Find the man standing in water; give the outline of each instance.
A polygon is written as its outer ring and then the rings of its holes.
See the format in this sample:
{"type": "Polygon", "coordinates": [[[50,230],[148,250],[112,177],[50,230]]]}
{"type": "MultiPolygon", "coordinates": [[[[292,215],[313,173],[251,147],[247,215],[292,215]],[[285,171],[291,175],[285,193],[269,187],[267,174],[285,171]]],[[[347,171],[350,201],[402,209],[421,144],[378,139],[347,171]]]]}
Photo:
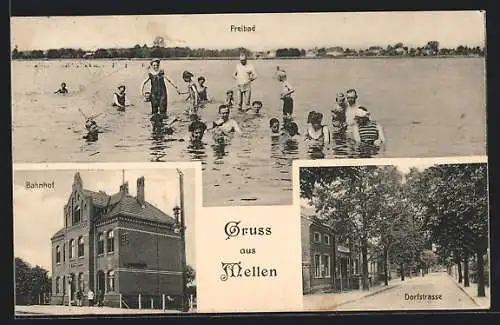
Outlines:
{"type": "Polygon", "coordinates": [[[255,70],[252,64],[247,63],[247,57],[245,53],[240,53],[240,63],[237,64],[235,73],[234,73],[233,77],[236,81],[239,94],[239,110],[242,111],[243,109],[243,103],[245,103],[247,109],[251,109],[251,84],[257,77],[255,70]]]}
{"type": "Polygon", "coordinates": [[[345,117],[345,119],[347,127],[346,131],[346,135],[348,138],[352,138],[352,132],[353,128],[356,124],[355,115],[358,110],[359,106],[357,102],[358,97],[357,92],[355,89],[349,89],[346,93],[347,106],[345,110],[346,119],[345,117]]]}
{"type": "Polygon", "coordinates": [[[337,141],[344,140],[345,136],[346,126],[346,112],[348,104],[345,97],[344,93],[337,93],[336,98],[336,103],[335,107],[331,110],[332,126],[333,126],[332,131],[332,138],[337,141]]]}

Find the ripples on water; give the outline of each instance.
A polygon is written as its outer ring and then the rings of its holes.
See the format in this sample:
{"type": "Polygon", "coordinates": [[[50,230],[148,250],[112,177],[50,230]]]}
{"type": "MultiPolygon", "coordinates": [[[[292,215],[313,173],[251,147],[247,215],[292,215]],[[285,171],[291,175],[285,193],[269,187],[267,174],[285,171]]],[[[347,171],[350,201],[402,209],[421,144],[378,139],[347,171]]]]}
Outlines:
{"type": "MultiPolygon", "coordinates": [[[[252,90],[254,100],[263,100],[264,106],[259,114],[238,112],[233,108],[231,115],[239,124],[243,131],[242,135],[234,137],[228,144],[214,145],[209,130],[201,143],[190,143],[187,129],[190,121],[182,98],[169,88],[169,115],[178,116],[181,120],[173,125],[173,133],[154,127],[150,120],[150,104],[144,103],[137,90],[146,73],[141,61],[128,61],[128,68],[124,69],[124,62],[97,61],[91,66],[82,63],[16,61],[12,62],[13,120],[13,153],[15,162],[124,162],[201,161],[203,170],[203,198],[205,206],[259,204],[292,204],[291,167],[294,159],[328,159],[378,156],[397,157],[440,156],[485,154],[484,59],[358,60],[270,60],[252,62],[260,75],[252,90]],[[280,84],[273,78],[276,64],[286,69],[291,83],[296,88],[294,117],[300,129],[305,130],[308,111],[313,110],[323,112],[324,123],[328,124],[334,93],[353,87],[359,89],[360,103],[366,106],[383,126],[388,140],[387,151],[377,153],[361,147],[355,148],[346,143],[336,143],[326,147],[310,146],[301,139],[271,138],[268,119],[281,116],[280,84]],[[105,113],[95,119],[103,130],[97,142],[87,142],[82,138],[85,134],[84,119],[78,111],[79,107],[88,115],[105,113]],[[112,95],[119,83],[126,83],[129,100],[135,105],[120,113],[111,107],[112,95]],[[63,80],[67,82],[70,93],[64,97],[53,94],[63,80]]],[[[162,63],[168,76],[179,86],[183,86],[181,75],[186,66],[197,75],[205,75],[210,95],[221,101],[233,83],[231,76],[236,61],[187,61],[175,60],[162,63]]],[[[201,112],[202,120],[209,122],[217,118],[217,109],[220,101],[206,106],[201,112]]]]}

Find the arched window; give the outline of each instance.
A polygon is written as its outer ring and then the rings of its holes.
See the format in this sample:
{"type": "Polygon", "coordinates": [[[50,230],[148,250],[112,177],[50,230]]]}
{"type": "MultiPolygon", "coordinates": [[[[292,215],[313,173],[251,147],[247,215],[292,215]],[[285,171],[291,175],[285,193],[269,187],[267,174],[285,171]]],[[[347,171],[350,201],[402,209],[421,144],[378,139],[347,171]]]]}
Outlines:
{"type": "Polygon", "coordinates": [[[79,206],[76,206],[73,212],[73,219],[72,224],[76,224],[80,222],[81,220],[81,210],[79,206]]]}
{"type": "Polygon", "coordinates": [[[82,271],[80,274],[79,272],[78,279],[78,287],[77,289],[82,292],[84,291],[84,275],[82,271]]]}
{"type": "Polygon", "coordinates": [[[114,232],[113,230],[109,230],[107,234],[107,252],[114,252],[114,232]]]}
{"type": "Polygon", "coordinates": [[[83,236],[80,236],[78,240],[78,257],[83,257],[84,255],[84,240],[83,236]]]}
{"type": "Polygon", "coordinates": [[[104,235],[102,232],[98,234],[98,252],[97,250],[98,255],[104,254],[104,246],[105,242],[104,235]]]}
{"type": "Polygon", "coordinates": [[[71,259],[75,257],[75,243],[74,239],[71,239],[69,243],[70,248],[69,253],[69,258],[71,259]]]}
{"type": "Polygon", "coordinates": [[[115,291],[115,271],[113,270],[109,270],[107,274],[107,291],[115,291]]]}
{"type": "Polygon", "coordinates": [[[60,264],[61,262],[61,250],[59,245],[57,245],[56,248],[55,252],[56,256],[56,264],[60,264]]]}
{"type": "Polygon", "coordinates": [[[58,277],[60,276],[56,277],[55,282],[55,293],[58,294],[60,293],[60,277],[58,277]]]}

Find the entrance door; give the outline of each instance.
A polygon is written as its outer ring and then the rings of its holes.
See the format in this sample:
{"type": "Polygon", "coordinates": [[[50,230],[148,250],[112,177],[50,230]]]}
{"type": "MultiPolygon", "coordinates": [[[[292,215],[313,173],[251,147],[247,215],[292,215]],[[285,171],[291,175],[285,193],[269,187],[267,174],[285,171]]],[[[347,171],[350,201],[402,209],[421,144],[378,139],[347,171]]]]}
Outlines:
{"type": "Polygon", "coordinates": [[[97,281],[96,292],[94,293],[98,294],[102,290],[104,293],[105,289],[105,273],[102,271],[98,271],[97,276],[97,281]]]}
{"type": "Polygon", "coordinates": [[[73,273],[71,273],[70,278],[70,288],[71,292],[70,293],[70,299],[74,301],[76,297],[76,281],[75,274],[73,273]]]}

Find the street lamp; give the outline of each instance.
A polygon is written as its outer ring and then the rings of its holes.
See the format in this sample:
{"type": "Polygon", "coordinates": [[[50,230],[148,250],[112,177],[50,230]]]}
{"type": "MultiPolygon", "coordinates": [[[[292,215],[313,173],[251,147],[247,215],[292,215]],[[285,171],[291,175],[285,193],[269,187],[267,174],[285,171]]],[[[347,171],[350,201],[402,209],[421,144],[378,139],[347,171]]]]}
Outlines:
{"type": "Polygon", "coordinates": [[[182,297],[181,301],[182,305],[182,312],[188,312],[189,310],[188,304],[186,302],[186,260],[185,229],[186,229],[185,225],[184,214],[185,210],[184,205],[184,187],[183,180],[184,174],[180,169],[176,169],[179,176],[180,205],[180,207],[174,207],[174,213],[176,216],[177,232],[175,233],[180,233],[181,241],[181,252],[182,256],[181,260],[182,274],[182,297]]]}

